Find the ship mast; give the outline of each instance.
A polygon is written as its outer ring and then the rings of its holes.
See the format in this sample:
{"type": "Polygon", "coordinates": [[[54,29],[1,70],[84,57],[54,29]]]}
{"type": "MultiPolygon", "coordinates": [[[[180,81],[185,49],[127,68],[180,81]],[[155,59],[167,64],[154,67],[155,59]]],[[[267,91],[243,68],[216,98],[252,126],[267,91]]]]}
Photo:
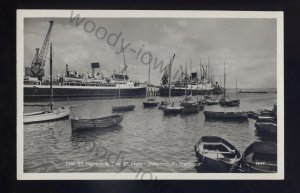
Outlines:
{"type": "Polygon", "coordinates": [[[236,100],[237,98],[237,76],[236,78],[236,100]]]}
{"type": "Polygon", "coordinates": [[[186,62],[185,69],[185,101],[187,97],[187,77],[188,79],[187,74],[187,64],[186,62]]]}
{"type": "Polygon", "coordinates": [[[169,104],[171,101],[171,71],[172,63],[175,57],[175,53],[170,61],[169,68],[169,104]]]}
{"type": "MultiPolygon", "coordinates": [[[[190,81],[192,82],[192,60],[190,57],[190,78],[191,80],[190,81]]],[[[193,92],[192,88],[192,84],[190,84],[191,86],[191,94],[190,94],[192,97],[192,92],[193,92]]]]}
{"type": "Polygon", "coordinates": [[[52,61],[53,63],[52,56],[52,43],[50,43],[50,56],[49,60],[50,64],[50,93],[51,91],[50,96],[50,101],[51,105],[50,108],[52,112],[53,106],[53,93],[52,78],[52,61]]]}
{"type": "Polygon", "coordinates": [[[224,64],[224,99],[225,97],[226,89],[226,85],[225,81],[226,81],[225,68],[225,61],[224,64]]]}

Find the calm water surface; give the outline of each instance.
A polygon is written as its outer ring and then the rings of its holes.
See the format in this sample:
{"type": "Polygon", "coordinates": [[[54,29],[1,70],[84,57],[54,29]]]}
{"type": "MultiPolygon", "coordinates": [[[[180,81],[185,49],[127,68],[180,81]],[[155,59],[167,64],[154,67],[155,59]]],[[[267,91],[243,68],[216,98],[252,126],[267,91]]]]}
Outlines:
{"type": "MultiPolygon", "coordinates": [[[[148,109],[143,108],[142,103],[146,99],[120,99],[121,105],[132,104],[136,106],[134,111],[123,114],[124,119],[120,127],[76,133],[72,133],[70,120],[63,120],[54,122],[24,125],[24,172],[119,172],[121,169],[119,165],[105,165],[105,162],[131,162],[132,165],[122,167],[122,172],[136,172],[142,167],[144,171],[159,172],[197,172],[194,166],[189,164],[197,161],[194,152],[194,145],[202,135],[214,135],[222,137],[230,142],[243,152],[247,146],[253,142],[263,140],[256,134],[254,125],[255,121],[251,119],[242,123],[214,121],[206,121],[202,110],[198,115],[184,116],[163,116],[163,111],[156,108],[148,109]],[[153,163],[162,163],[170,165],[153,166],[153,163]]],[[[85,104],[72,109],[71,118],[75,115],[81,118],[95,118],[112,114],[111,107],[118,104],[118,100],[112,99],[90,100],[70,101],[70,104],[85,104]]],[[[241,104],[239,108],[226,108],[226,111],[254,111],[265,108],[272,109],[273,104],[276,103],[276,94],[239,94],[241,104]]],[[[225,109],[216,104],[215,106],[206,106],[204,110],[223,110],[225,109]]],[[[176,103],[183,99],[183,97],[173,97],[172,100],[176,103]]],[[[61,106],[66,105],[66,102],[56,102],[56,106],[61,106]]],[[[156,97],[157,101],[165,100],[168,98],[156,97]]],[[[26,108],[25,112],[36,110],[38,109],[26,108]]],[[[234,97],[235,93],[230,93],[234,97]]]]}

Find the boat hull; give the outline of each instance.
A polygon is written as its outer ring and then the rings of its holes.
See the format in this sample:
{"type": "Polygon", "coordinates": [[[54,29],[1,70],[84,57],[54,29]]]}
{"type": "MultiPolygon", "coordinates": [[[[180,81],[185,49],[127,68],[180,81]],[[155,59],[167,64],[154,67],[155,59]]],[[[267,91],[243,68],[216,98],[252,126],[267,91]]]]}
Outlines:
{"type": "Polygon", "coordinates": [[[171,108],[165,107],[167,108],[163,109],[164,115],[176,115],[181,113],[183,108],[171,108]]]}
{"type": "Polygon", "coordinates": [[[143,102],[144,109],[145,108],[157,107],[159,103],[160,102],[143,102]]]}
{"type": "Polygon", "coordinates": [[[123,118],[123,116],[121,115],[116,115],[114,116],[110,116],[97,119],[81,119],[77,120],[75,119],[71,119],[72,132],[73,131],[82,131],[94,129],[98,129],[107,128],[115,126],[117,126],[122,122],[123,118]]]}
{"type": "Polygon", "coordinates": [[[248,117],[247,113],[237,112],[218,112],[208,111],[204,111],[205,118],[210,119],[222,120],[237,121],[244,121],[248,120],[248,117]]]}
{"type": "Polygon", "coordinates": [[[55,121],[63,119],[68,119],[70,112],[70,111],[69,107],[64,107],[51,111],[53,112],[40,112],[35,114],[33,113],[24,114],[23,119],[24,124],[28,124],[46,122],[55,121]]]}
{"type": "Polygon", "coordinates": [[[115,112],[122,112],[133,111],[135,107],[134,105],[128,105],[126,106],[120,106],[112,107],[112,111],[115,112]]]}
{"type": "MultiPolygon", "coordinates": [[[[80,99],[87,99],[108,98],[117,98],[119,95],[119,91],[117,87],[102,87],[72,86],[67,86],[53,85],[53,100],[64,100],[69,99],[73,100],[80,99]]],[[[50,96],[50,92],[49,85],[24,85],[24,101],[45,101],[49,100],[50,96]]],[[[146,97],[146,86],[138,86],[140,87],[120,88],[120,98],[141,98],[146,97]]]]}
{"type": "Polygon", "coordinates": [[[198,161],[204,164],[208,167],[214,171],[222,173],[229,173],[232,169],[233,171],[232,167],[236,167],[232,165],[234,164],[230,164],[225,162],[221,160],[212,159],[208,157],[201,155],[203,154],[198,154],[198,161]]]}

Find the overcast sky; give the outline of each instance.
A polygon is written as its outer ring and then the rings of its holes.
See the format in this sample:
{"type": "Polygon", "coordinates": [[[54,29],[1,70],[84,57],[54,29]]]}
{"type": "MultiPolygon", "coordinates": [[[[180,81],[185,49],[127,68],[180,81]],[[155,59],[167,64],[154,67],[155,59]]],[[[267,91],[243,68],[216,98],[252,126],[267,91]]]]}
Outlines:
{"type": "MultiPolygon", "coordinates": [[[[181,65],[188,64],[188,71],[190,71],[190,57],[192,61],[192,69],[199,68],[200,58],[205,66],[209,57],[217,81],[223,73],[223,64],[226,63],[226,83],[228,87],[235,87],[235,79],[237,75],[239,88],[276,88],[276,19],[270,19],[149,19],[141,18],[137,19],[127,18],[85,19],[76,27],[76,21],[70,22],[69,18],[55,18],[51,39],[54,51],[54,72],[62,74],[65,68],[65,64],[69,64],[69,68],[84,73],[91,71],[90,62],[99,62],[101,66],[100,71],[107,75],[123,66],[123,55],[115,53],[120,51],[122,40],[124,46],[129,45],[125,50],[126,62],[128,66],[127,72],[131,79],[143,82],[148,79],[148,66],[141,62],[142,53],[151,52],[152,57],[151,66],[151,83],[159,85],[162,74],[157,67],[154,71],[153,66],[155,58],[159,61],[164,61],[164,66],[168,63],[172,54],[176,54],[172,68],[173,75],[181,65]],[[122,34],[114,46],[108,45],[107,40],[111,33],[122,34]],[[108,34],[102,39],[99,39],[105,35],[104,27],[108,34]],[[142,49],[138,57],[138,49],[142,49]]],[[[30,66],[35,53],[35,48],[41,47],[49,26],[48,19],[33,18],[24,20],[25,66],[30,66]]],[[[149,55],[144,54],[144,63],[148,63],[149,55]]],[[[48,52],[46,67],[46,73],[49,67],[48,52]]],[[[116,38],[111,36],[110,43],[116,38]]]]}

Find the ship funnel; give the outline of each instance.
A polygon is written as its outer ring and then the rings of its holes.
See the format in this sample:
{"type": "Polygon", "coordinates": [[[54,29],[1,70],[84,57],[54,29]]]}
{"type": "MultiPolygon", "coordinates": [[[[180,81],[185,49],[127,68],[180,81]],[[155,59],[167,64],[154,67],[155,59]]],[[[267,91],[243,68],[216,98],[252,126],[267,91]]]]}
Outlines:
{"type": "Polygon", "coordinates": [[[95,77],[96,69],[98,68],[99,69],[100,68],[100,64],[97,62],[93,62],[95,63],[91,63],[92,72],[92,76],[95,77]]]}

